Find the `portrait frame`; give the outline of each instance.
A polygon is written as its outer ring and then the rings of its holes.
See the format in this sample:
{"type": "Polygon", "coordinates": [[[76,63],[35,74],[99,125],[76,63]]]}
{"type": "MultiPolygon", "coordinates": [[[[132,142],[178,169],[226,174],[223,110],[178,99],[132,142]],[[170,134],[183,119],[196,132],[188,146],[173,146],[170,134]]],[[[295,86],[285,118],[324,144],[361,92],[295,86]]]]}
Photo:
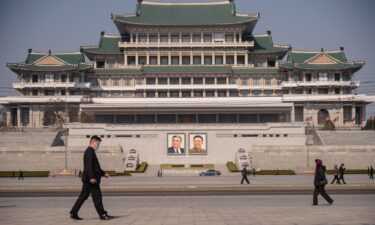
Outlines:
{"type": "Polygon", "coordinates": [[[186,141],[185,134],[183,133],[168,133],[167,136],[167,154],[170,155],[186,155],[186,141]],[[172,145],[172,141],[174,136],[182,138],[181,139],[180,149],[180,153],[176,153],[173,151],[175,151],[172,145]]]}
{"type": "Polygon", "coordinates": [[[207,133],[189,133],[189,140],[188,138],[189,144],[189,152],[188,150],[189,155],[207,155],[208,151],[208,142],[207,133]],[[196,149],[194,143],[194,138],[204,139],[203,140],[201,145],[200,152],[198,152],[199,150],[196,149]]]}

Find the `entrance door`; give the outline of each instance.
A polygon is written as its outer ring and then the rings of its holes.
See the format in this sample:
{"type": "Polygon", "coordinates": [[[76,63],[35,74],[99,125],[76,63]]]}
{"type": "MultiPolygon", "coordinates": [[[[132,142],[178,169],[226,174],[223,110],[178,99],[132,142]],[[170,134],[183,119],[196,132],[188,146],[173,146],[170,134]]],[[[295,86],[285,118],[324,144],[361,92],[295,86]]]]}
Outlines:
{"type": "Polygon", "coordinates": [[[30,113],[29,115],[30,109],[28,108],[21,108],[21,126],[28,126],[29,124],[29,119],[30,119],[29,117],[30,113]]]}

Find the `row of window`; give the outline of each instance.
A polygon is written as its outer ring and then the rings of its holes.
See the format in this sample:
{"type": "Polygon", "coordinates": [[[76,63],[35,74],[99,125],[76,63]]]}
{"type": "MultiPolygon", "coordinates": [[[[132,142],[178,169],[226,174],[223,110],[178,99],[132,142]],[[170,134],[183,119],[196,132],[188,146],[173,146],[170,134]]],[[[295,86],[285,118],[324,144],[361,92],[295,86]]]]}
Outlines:
{"type": "Polygon", "coordinates": [[[148,42],[153,43],[189,43],[191,42],[196,43],[200,43],[205,42],[203,43],[222,42],[235,42],[233,41],[239,42],[240,38],[239,34],[218,32],[213,33],[204,33],[206,34],[195,33],[189,34],[191,33],[173,34],[137,34],[139,35],[133,34],[132,37],[131,42],[146,43],[148,42]]]}
{"type": "MultiPolygon", "coordinates": [[[[77,82],[77,83],[81,81],[80,77],[76,76],[69,76],[66,74],[61,74],[47,73],[43,75],[39,75],[35,74],[31,75],[31,81],[32,83],[45,82],[64,82],[62,83],[69,82],[77,82]]],[[[27,77],[25,77],[25,81],[28,82],[29,82],[29,78],[27,77]]]]}
{"type": "Polygon", "coordinates": [[[96,115],[94,121],[90,121],[88,122],[105,123],[115,123],[130,124],[139,123],[143,124],[152,123],[258,123],[281,122],[288,122],[288,117],[284,114],[271,113],[267,114],[162,114],[130,115],[96,115]]]}
{"type": "Polygon", "coordinates": [[[314,80],[321,81],[350,81],[351,79],[351,77],[349,73],[342,73],[344,74],[338,73],[318,72],[314,74],[310,73],[305,73],[304,76],[302,74],[298,73],[293,74],[293,81],[305,81],[310,82],[314,80]]]}
{"type": "MultiPolygon", "coordinates": [[[[100,85],[103,86],[125,86],[142,85],[146,84],[147,85],[190,85],[194,84],[195,85],[225,85],[229,84],[242,85],[272,85],[273,78],[269,77],[263,78],[259,77],[255,77],[251,79],[249,78],[232,78],[220,77],[216,78],[212,77],[208,77],[204,78],[200,77],[189,78],[189,77],[184,78],[180,78],[150,78],[142,79],[144,78],[126,79],[114,78],[108,79],[110,78],[99,79],[100,85]]],[[[98,86],[98,80],[93,78],[90,82],[94,86],[98,86]]],[[[276,83],[280,84],[281,80],[276,83]]]]}

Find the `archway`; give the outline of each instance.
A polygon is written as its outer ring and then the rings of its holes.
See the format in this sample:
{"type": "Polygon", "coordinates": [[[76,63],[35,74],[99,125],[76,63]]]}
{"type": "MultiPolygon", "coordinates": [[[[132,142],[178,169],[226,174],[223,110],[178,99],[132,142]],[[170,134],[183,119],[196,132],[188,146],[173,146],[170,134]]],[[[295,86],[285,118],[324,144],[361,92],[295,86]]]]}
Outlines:
{"type": "Polygon", "coordinates": [[[329,114],[328,110],[324,109],[320,109],[318,113],[318,124],[320,125],[324,125],[324,124],[327,119],[328,117],[329,119],[329,114]]]}

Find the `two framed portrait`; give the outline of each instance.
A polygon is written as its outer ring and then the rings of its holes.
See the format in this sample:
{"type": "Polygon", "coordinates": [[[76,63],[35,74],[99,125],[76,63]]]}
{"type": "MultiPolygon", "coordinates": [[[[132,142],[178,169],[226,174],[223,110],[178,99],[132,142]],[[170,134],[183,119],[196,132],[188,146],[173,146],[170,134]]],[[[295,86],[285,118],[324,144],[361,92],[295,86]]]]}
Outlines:
{"type": "Polygon", "coordinates": [[[207,153],[207,134],[205,133],[189,133],[187,137],[187,140],[185,134],[181,133],[169,133],[171,134],[167,134],[167,151],[168,155],[186,155],[187,153],[190,155],[206,155],[207,153]]]}

